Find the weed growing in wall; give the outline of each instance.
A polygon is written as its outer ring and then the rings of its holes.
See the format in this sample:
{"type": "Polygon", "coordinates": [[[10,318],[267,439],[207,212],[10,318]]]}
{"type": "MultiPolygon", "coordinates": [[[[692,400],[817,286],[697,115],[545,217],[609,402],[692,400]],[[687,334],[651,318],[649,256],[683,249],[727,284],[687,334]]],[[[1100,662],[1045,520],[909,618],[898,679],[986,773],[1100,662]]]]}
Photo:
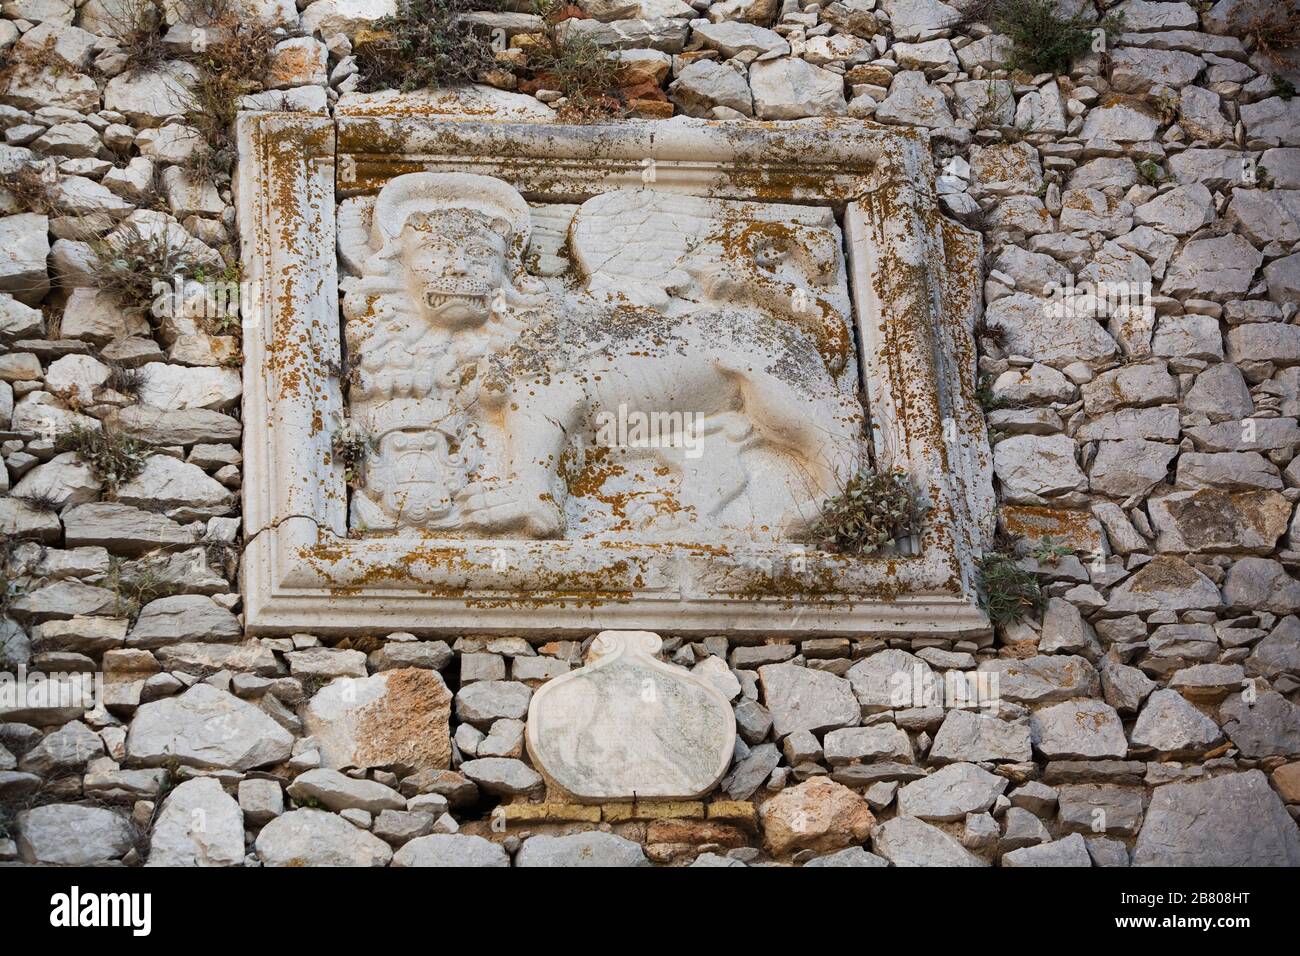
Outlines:
{"type": "Polygon", "coordinates": [[[1041,613],[1046,600],[1035,574],[1022,566],[1014,555],[1008,552],[996,551],[985,555],[977,562],[980,575],[979,590],[980,605],[995,625],[1019,622],[1028,615],[1041,613]]]}
{"type": "Polygon", "coordinates": [[[922,529],[923,508],[909,477],[900,471],[884,472],[864,469],[847,482],[841,492],[828,499],[823,506],[821,517],[811,530],[813,539],[822,549],[847,554],[872,554],[892,545],[900,540],[920,533],[922,529]]]}
{"type": "Polygon", "coordinates": [[[406,91],[457,86],[475,82],[495,66],[492,46],[485,32],[462,19],[461,15],[490,6],[473,0],[403,0],[396,15],[377,19],[374,29],[359,36],[354,48],[362,91],[396,88],[406,91]]]}
{"type": "Polygon", "coordinates": [[[1101,29],[1109,33],[1118,28],[1118,18],[1109,18],[1099,23],[1080,15],[1061,17],[1053,0],[977,0],[965,11],[965,22],[982,21],[992,26],[994,30],[1011,38],[1014,45],[1007,67],[1033,74],[1048,72],[1059,74],[1068,73],[1073,60],[1092,51],[1095,30],[1101,29]]]}
{"type": "Polygon", "coordinates": [[[106,428],[94,429],[77,425],[57,436],[56,445],[59,451],[72,451],[89,467],[94,475],[112,490],[139,474],[151,452],[151,445],[106,428]]]}

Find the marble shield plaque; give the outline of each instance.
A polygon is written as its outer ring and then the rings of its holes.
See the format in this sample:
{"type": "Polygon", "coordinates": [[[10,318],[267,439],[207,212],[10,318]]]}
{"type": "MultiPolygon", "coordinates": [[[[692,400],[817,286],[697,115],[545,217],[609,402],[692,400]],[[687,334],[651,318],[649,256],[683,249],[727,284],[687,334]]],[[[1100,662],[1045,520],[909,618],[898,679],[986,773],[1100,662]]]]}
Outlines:
{"type": "Polygon", "coordinates": [[[240,118],[239,210],[247,277],[264,292],[261,311],[245,315],[245,616],[253,632],[521,634],[535,641],[612,629],[769,637],[818,635],[989,635],[988,620],[976,606],[973,559],[992,529],[990,456],[976,394],[971,326],[979,307],[979,238],[937,214],[929,150],[916,133],[846,120],[830,126],[680,121],[593,126],[563,125],[536,103],[521,113],[510,94],[480,90],[473,102],[343,95],[332,118],[249,113],[240,118]],[[823,502],[864,464],[908,472],[929,508],[925,532],[898,553],[866,556],[824,553],[810,539],[823,502]]]}
{"type": "Polygon", "coordinates": [[[653,633],[638,631],[604,631],[595,638],[584,667],[543,684],[530,701],[526,732],[527,748],[534,765],[555,789],[580,802],[687,799],[704,796],[716,786],[730,764],[735,744],[735,718],[730,704],[717,689],[682,668],[657,659],[662,640],[653,633]]]}

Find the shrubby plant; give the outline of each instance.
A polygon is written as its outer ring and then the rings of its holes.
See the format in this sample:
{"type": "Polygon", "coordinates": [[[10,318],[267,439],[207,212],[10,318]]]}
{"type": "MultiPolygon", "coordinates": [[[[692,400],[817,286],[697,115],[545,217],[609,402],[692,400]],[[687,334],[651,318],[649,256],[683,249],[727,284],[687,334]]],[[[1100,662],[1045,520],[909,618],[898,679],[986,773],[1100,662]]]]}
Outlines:
{"type": "Polygon", "coordinates": [[[402,0],[396,15],[377,19],[374,30],[360,37],[355,47],[362,91],[396,88],[404,91],[464,85],[478,80],[495,65],[493,50],[487,34],[460,18],[464,14],[490,6],[474,0],[402,0]]]}
{"type": "Polygon", "coordinates": [[[841,492],[828,499],[823,506],[822,514],[810,533],[818,546],[829,551],[852,554],[871,554],[895,544],[900,540],[921,533],[924,509],[908,476],[901,471],[881,472],[865,468],[848,481],[841,492]]]}

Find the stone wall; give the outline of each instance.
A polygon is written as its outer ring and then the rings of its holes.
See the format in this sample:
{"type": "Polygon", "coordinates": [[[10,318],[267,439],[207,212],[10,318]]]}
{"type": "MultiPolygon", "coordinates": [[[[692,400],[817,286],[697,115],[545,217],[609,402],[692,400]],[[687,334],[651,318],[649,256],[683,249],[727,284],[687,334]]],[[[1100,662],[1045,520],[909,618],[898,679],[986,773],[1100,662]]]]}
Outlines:
{"type": "MultiPolygon", "coordinates": [[[[756,645],[665,637],[664,656],[706,678],[733,701],[739,737],[732,769],[709,799],[666,804],[543,802],[545,785],[523,751],[524,715],[536,687],[581,665],[585,642],[477,639],[246,637],[238,592],[241,469],[238,329],[124,310],[104,272],[105,238],[156,240],[217,276],[239,260],[229,179],[194,162],[204,137],[176,109],[196,69],[176,59],[192,42],[192,24],[170,3],[158,75],[131,73],[114,33],[131,0],[4,0],[0,22],[0,177],[0,407],[4,600],[0,655],[6,674],[103,674],[102,707],[27,699],[0,701],[0,861],[255,864],[482,865],[815,862],[819,865],[1300,864],[1300,594],[1292,517],[1300,489],[1300,330],[1300,100],[1291,96],[1300,68],[1262,48],[1247,2],[1061,2],[1064,13],[1124,18],[1064,75],[1007,73],[1011,39],[935,0],[785,0],[589,0],[575,30],[619,52],[634,115],[773,120],[850,116],[929,129],[946,212],[985,234],[986,276],[980,364],[1001,505],[1000,524],[1048,595],[1040,618],[1000,627],[991,643],[827,638],[756,645]],[[993,699],[962,709],[928,692],[954,671],[993,699]],[[1129,301],[1080,306],[1083,284],[1150,291],[1149,311],[1129,301]],[[923,696],[899,702],[898,675],[923,696]]],[[[245,107],[323,112],[358,83],[350,45],[391,3],[242,1],[244,14],[283,31],[263,93],[251,87],[245,107]]],[[[541,23],[526,13],[481,15],[518,41],[541,23]]],[[[563,108],[558,91],[540,89],[536,98],[563,108]]],[[[1278,23],[1294,4],[1267,4],[1278,23]]]]}

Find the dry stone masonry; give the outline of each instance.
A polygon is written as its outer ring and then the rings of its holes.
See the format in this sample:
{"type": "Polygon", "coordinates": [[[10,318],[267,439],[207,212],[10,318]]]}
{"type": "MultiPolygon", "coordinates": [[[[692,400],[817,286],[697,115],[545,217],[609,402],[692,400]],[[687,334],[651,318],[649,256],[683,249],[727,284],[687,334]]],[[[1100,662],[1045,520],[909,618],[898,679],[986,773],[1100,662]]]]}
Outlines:
{"type": "Polygon", "coordinates": [[[1300,866],[1300,49],[1300,10],[1292,0],[1043,0],[1084,39],[1062,62],[1037,63],[992,3],[928,0],[619,0],[461,5],[491,65],[466,85],[377,90],[369,57],[401,11],[395,0],[82,0],[3,0],[0,25],[0,864],[199,866],[1300,866]],[[862,469],[906,475],[922,518],[878,552],[829,551],[822,511],[862,469]],[[564,70],[528,67],[546,49],[578,50],[609,82],[594,96],[564,70]]]}

